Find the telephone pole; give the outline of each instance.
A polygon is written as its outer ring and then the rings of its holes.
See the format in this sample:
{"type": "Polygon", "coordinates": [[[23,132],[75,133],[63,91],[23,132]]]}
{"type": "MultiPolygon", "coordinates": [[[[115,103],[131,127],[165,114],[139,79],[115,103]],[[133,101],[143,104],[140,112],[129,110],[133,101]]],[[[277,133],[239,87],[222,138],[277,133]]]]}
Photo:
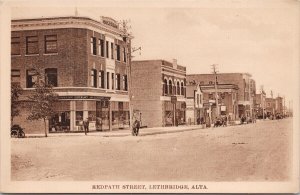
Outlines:
{"type": "Polygon", "coordinates": [[[128,26],[129,21],[125,20],[124,20],[121,22],[122,26],[122,30],[121,28],[122,33],[121,36],[123,37],[123,41],[124,41],[126,45],[125,50],[127,49],[127,52],[125,51],[127,59],[126,60],[127,75],[128,86],[129,106],[129,128],[132,129],[133,120],[133,111],[132,100],[133,96],[132,91],[132,86],[131,71],[132,65],[131,67],[132,53],[133,53],[137,51],[141,51],[141,47],[135,48],[133,47],[132,49],[131,44],[131,40],[133,37],[131,33],[129,32],[130,26],[128,26]]]}
{"type": "Polygon", "coordinates": [[[264,114],[265,116],[264,111],[264,103],[265,101],[263,97],[264,92],[263,85],[261,87],[261,103],[262,109],[263,119],[264,121],[265,117],[264,114]]]}
{"type": "Polygon", "coordinates": [[[215,90],[215,94],[216,110],[216,114],[218,118],[220,113],[219,112],[218,96],[218,90],[217,81],[218,83],[217,78],[217,72],[216,68],[217,64],[213,64],[212,66],[211,64],[213,71],[213,73],[215,77],[215,83],[214,81],[215,90]]]}

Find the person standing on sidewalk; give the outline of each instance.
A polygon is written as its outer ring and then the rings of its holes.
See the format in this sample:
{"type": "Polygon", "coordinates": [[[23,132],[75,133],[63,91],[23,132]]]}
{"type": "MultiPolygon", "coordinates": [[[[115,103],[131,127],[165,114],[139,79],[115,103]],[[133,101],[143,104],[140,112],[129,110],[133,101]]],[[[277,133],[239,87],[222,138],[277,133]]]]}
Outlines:
{"type": "Polygon", "coordinates": [[[83,122],[85,134],[86,136],[89,131],[89,120],[87,117],[83,122]]]}

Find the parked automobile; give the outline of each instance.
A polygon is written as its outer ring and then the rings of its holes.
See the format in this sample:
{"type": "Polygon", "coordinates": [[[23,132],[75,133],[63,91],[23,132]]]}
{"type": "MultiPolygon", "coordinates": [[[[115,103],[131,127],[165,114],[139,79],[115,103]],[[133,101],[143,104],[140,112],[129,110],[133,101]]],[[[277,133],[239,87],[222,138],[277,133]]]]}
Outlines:
{"type": "Polygon", "coordinates": [[[22,138],[26,137],[25,136],[24,129],[22,128],[18,125],[13,125],[11,128],[11,137],[22,138]]]}

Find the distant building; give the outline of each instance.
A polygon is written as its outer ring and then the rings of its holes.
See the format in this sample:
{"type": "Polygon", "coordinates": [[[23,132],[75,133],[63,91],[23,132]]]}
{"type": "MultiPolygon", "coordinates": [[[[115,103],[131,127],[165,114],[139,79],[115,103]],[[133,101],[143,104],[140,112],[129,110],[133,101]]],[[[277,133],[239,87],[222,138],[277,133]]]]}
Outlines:
{"type": "Polygon", "coordinates": [[[203,123],[207,114],[204,109],[203,104],[203,94],[201,90],[200,85],[196,85],[190,84],[187,83],[186,90],[186,118],[187,124],[191,125],[194,124],[199,124],[201,119],[203,119],[203,123]]]}
{"type": "Polygon", "coordinates": [[[186,67],[177,64],[175,59],[172,63],[164,60],[145,60],[141,61],[132,61],[131,81],[132,103],[133,109],[141,112],[141,117],[142,125],[148,127],[171,126],[178,125],[187,123],[186,122],[186,67]]]}
{"type": "MultiPolygon", "coordinates": [[[[238,86],[233,84],[219,84],[217,90],[219,107],[221,116],[228,116],[232,120],[238,119],[238,86]]],[[[204,101],[204,108],[209,111],[210,109],[211,111],[211,117],[214,122],[216,115],[216,109],[215,94],[215,90],[214,85],[200,85],[201,89],[203,93],[204,101]]]]}
{"type": "MultiPolygon", "coordinates": [[[[32,92],[36,79],[36,71],[33,67],[40,67],[44,72],[46,76],[46,82],[51,83],[54,87],[55,92],[59,95],[59,100],[55,105],[56,115],[49,120],[49,128],[50,132],[66,131],[77,131],[82,130],[82,123],[83,119],[90,118],[90,130],[108,130],[125,127],[129,125],[129,102],[127,78],[128,52],[130,49],[130,40],[122,36],[122,32],[116,21],[110,18],[104,17],[97,21],[86,17],[57,17],[53,18],[28,19],[12,20],[11,57],[11,67],[12,83],[18,83],[24,90],[24,94],[23,99],[26,103],[26,96],[32,92]]],[[[39,133],[43,131],[43,121],[27,121],[26,118],[29,113],[29,108],[25,106],[22,108],[20,116],[15,118],[15,122],[25,128],[26,133],[39,133]]]]}
{"type": "MultiPolygon", "coordinates": [[[[247,115],[251,116],[253,112],[255,99],[255,89],[256,91],[255,81],[250,77],[252,76],[248,73],[218,73],[217,76],[217,81],[218,86],[222,84],[232,84],[237,85],[238,89],[237,94],[237,101],[238,109],[237,113],[239,118],[242,115],[247,115]]],[[[213,74],[189,74],[191,75],[187,75],[187,81],[190,82],[194,82],[198,83],[202,86],[203,85],[209,85],[214,86],[215,79],[215,75],[213,74]]]]}
{"type": "Polygon", "coordinates": [[[276,114],[279,114],[284,115],[284,111],[283,98],[279,96],[275,98],[276,105],[275,108],[276,114]]]}
{"type": "Polygon", "coordinates": [[[266,111],[267,117],[269,117],[273,115],[273,117],[276,113],[276,99],[272,98],[266,98],[266,111]]]}
{"type": "Polygon", "coordinates": [[[261,93],[257,94],[256,95],[255,101],[256,99],[255,108],[255,114],[257,118],[263,118],[264,114],[263,116],[263,110],[266,118],[266,94],[263,90],[261,93]]]}

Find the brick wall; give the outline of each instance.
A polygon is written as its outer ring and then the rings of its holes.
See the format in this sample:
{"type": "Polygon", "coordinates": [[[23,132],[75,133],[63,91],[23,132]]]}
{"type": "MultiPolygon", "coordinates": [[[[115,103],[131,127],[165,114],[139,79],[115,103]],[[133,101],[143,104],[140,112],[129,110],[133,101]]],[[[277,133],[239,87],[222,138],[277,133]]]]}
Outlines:
{"type": "Polygon", "coordinates": [[[12,32],[12,36],[20,36],[20,56],[13,56],[11,61],[12,65],[12,69],[20,69],[21,88],[26,88],[26,70],[30,69],[35,65],[42,68],[57,68],[58,78],[58,87],[75,86],[86,86],[87,82],[87,73],[83,67],[86,67],[87,57],[85,52],[81,52],[87,50],[85,42],[86,42],[86,29],[54,29],[50,30],[44,30],[24,31],[12,32]],[[53,35],[57,35],[57,44],[58,50],[57,54],[45,54],[44,43],[45,35],[53,35]],[[39,54],[35,55],[26,55],[26,37],[33,35],[38,36],[39,54]]]}
{"type": "Polygon", "coordinates": [[[142,124],[149,127],[162,126],[162,102],[160,101],[160,97],[162,93],[161,65],[161,61],[140,61],[136,62],[132,62],[132,71],[131,76],[132,88],[132,94],[133,96],[132,101],[133,109],[139,109],[142,113],[142,124]]]}

